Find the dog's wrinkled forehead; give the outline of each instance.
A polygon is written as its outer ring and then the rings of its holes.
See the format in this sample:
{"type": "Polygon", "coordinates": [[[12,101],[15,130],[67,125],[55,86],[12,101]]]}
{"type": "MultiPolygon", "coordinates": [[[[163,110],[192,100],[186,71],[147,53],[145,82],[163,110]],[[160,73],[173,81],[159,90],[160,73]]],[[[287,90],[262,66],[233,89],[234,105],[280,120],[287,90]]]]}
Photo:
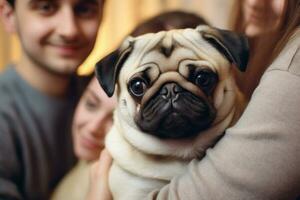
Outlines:
{"type": "MultiPolygon", "coordinates": [[[[203,38],[201,32],[198,27],[198,29],[188,29],[165,31],[154,34],[153,33],[144,35],[136,38],[129,38],[128,41],[134,42],[134,47],[130,57],[124,65],[129,65],[132,71],[137,71],[139,67],[142,71],[145,65],[151,64],[156,65],[159,69],[161,74],[168,71],[176,71],[179,67],[182,62],[187,60],[192,61],[202,61],[206,63],[209,67],[215,71],[218,71],[217,66],[222,64],[229,65],[229,62],[211,45],[203,38]]],[[[125,42],[128,44],[129,42],[125,42]]]]}

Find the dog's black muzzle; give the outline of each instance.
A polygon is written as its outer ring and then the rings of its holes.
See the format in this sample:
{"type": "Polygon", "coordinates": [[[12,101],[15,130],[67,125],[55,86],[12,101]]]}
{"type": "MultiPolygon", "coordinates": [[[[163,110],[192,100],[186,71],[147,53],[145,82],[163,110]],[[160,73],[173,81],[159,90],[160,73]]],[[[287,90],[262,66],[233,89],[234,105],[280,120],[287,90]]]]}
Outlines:
{"type": "Polygon", "coordinates": [[[135,120],[140,129],[145,132],[161,138],[185,138],[192,137],[209,127],[215,118],[216,114],[216,110],[214,108],[208,101],[203,98],[197,96],[183,88],[176,83],[167,83],[161,87],[161,88],[146,104],[142,106],[135,120]]]}

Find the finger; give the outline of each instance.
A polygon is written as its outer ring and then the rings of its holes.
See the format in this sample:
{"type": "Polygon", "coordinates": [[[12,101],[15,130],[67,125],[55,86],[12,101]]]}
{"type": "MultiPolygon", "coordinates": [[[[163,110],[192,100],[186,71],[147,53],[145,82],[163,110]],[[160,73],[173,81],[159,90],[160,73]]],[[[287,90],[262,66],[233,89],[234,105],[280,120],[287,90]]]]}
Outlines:
{"type": "Polygon", "coordinates": [[[87,200],[112,200],[112,195],[111,195],[108,182],[109,170],[111,166],[112,162],[112,158],[108,152],[107,150],[103,150],[98,161],[92,164],[91,169],[91,179],[90,189],[87,195],[87,200]]]}
{"type": "Polygon", "coordinates": [[[108,172],[111,166],[112,162],[112,158],[107,149],[103,149],[105,150],[102,150],[99,161],[100,165],[99,168],[100,172],[104,172],[102,173],[107,174],[106,172],[108,172]]]}

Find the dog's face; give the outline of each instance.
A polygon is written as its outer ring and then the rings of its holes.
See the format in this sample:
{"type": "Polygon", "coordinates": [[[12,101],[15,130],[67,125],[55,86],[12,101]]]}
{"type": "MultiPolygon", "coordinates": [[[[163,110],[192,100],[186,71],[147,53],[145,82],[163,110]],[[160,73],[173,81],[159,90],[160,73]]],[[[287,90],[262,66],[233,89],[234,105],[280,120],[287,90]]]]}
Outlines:
{"type": "Polygon", "coordinates": [[[248,57],[248,48],[246,39],[231,32],[220,30],[206,26],[200,26],[194,29],[175,30],[153,34],[148,34],[134,38],[128,37],[120,48],[97,63],[96,74],[101,85],[110,97],[114,92],[116,82],[118,86],[119,109],[125,121],[141,130],[141,132],[164,139],[194,138],[201,132],[218,123],[228,112],[226,107],[231,107],[234,102],[234,95],[228,95],[234,86],[232,79],[232,66],[235,65],[244,70],[246,66],[248,57]]]}

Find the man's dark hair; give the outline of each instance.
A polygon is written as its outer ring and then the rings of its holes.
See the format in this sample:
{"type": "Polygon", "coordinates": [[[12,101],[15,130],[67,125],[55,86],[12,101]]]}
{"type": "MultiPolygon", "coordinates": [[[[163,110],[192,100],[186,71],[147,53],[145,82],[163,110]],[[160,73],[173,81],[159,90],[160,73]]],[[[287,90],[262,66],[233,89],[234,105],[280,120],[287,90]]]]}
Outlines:
{"type": "Polygon", "coordinates": [[[8,3],[12,6],[14,6],[15,2],[15,0],[7,0],[8,3]]]}
{"type": "Polygon", "coordinates": [[[168,11],[155,16],[141,23],[132,31],[130,35],[133,36],[138,36],[147,33],[153,33],[161,31],[165,31],[173,29],[195,28],[196,27],[201,24],[207,24],[206,20],[200,16],[195,14],[183,11],[168,11]]]}

